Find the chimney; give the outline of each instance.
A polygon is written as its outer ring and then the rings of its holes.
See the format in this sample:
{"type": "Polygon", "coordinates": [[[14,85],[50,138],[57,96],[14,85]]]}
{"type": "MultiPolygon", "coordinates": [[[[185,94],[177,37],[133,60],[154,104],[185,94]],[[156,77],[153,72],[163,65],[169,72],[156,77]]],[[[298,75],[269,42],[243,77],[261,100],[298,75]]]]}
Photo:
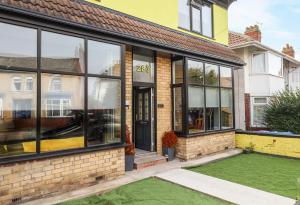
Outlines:
{"type": "Polygon", "coordinates": [[[283,47],[282,52],[283,53],[293,58],[295,58],[295,51],[293,47],[288,44],[287,43],[285,47],[283,47]]]}
{"type": "Polygon", "coordinates": [[[245,36],[246,35],[257,41],[261,42],[262,37],[260,29],[258,25],[254,25],[254,26],[247,27],[245,32],[245,36]]]}

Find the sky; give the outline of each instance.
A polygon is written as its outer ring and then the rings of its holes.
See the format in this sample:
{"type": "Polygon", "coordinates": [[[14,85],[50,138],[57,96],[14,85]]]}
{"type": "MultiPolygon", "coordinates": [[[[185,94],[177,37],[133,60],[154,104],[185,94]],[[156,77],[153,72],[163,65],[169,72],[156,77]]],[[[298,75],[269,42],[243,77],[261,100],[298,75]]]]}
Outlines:
{"type": "Polygon", "coordinates": [[[229,9],[229,30],[243,33],[246,27],[252,25],[256,24],[260,26],[262,33],[262,43],[275,49],[281,51],[284,45],[288,43],[293,46],[296,52],[296,58],[300,61],[300,0],[238,0],[232,4],[229,9]]]}

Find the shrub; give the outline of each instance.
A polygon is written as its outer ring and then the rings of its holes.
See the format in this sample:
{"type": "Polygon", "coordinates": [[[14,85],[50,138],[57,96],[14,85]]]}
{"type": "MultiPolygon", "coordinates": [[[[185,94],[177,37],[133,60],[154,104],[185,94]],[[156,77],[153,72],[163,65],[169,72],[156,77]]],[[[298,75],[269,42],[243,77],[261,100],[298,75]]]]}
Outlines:
{"type": "Polygon", "coordinates": [[[294,91],[290,90],[286,90],[276,94],[275,96],[271,98],[270,102],[267,106],[265,112],[264,119],[267,127],[272,130],[281,131],[288,131],[299,134],[300,132],[300,90],[296,90],[294,91]]]}
{"type": "Polygon", "coordinates": [[[127,145],[125,149],[125,154],[128,155],[134,155],[135,153],[135,148],[133,143],[132,142],[131,138],[131,134],[129,130],[129,128],[126,124],[126,143],[127,145]]]}
{"type": "Polygon", "coordinates": [[[167,131],[169,132],[165,132],[163,137],[162,139],[162,143],[164,147],[172,148],[176,145],[178,140],[177,141],[177,137],[176,134],[172,131],[167,131]]]}

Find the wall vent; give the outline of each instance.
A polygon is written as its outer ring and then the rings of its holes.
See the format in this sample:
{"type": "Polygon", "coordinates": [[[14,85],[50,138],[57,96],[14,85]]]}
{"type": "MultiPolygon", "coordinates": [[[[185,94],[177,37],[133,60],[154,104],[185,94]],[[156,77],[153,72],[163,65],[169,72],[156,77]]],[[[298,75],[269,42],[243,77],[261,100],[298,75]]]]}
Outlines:
{"type": "Polygon", "coordinates": [[[12,203],[16,203],[21,201],[23,199],[20,197],[15,197],[17,198],[13,198],[11,201],[12,203]]]}

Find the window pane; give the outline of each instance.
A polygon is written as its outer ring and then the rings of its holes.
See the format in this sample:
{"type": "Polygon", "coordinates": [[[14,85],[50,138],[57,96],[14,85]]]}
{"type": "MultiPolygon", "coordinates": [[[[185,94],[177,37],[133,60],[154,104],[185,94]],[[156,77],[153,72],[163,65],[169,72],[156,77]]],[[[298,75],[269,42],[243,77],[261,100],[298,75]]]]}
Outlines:
{"type": "Polygon", "coordinates": [[[120,46],[101,42],[92,41],[88,41],[88,72],[92,74],[106,75],[115,76],[120,76],[121,66],[120,64],[121,60],[121,53],[120,46]]]}
{"type": "Polygon", "coordinates": [[[84,46],[84,39],[79,38],[65,35],[48,32],[42,31],[42,39],[41,48],[42,56],[41,63],[42,69],[62,71],[81,73],[85,72],[84,71],[84,51],[85,53],[84,46]]]}
{"type": "Polygon", "coordinates": [[[0,147],[0,157],[7,156],[30,154],[36,153],[36,101],[37,96],[36,87],[36,74],[27,72],[6,71],[0,70],[0,80],[1,84],[0,89],[0,147]],[[33,92],[29,92],[22,90],[17,92],[11,91],[10,87],[14,78],[18,78],[23,80],[24,83],[26,78],[32,78],[33,82],[33,92]]]}
{"type": "Polygon", "coordinates": [[[212,37],[212,11],[211,6],[204,4],[202,8],[202,26],[203,32],[202,30],[203,35],[210,37],[212,37]]]}
{"type": "Polygon", "coordinates": [[[222,129],[226,129],[233,128],[233,110],[232,93],[232,89],[221,89],[221,109],[222,129]]]}
{"type": "Polygon", "coordinates": [[[267,105],[266,104],[264,105],[253,105],[253,125],[251,126],[256,127],[265,127],[264,118],[264,113],[267,105]]]}
{"type": "Polygon", "coordinates": [[[195,133],[204,131],[204,89],[201,87],[197,87],[189,86],[188,97],[189,95],[189,104],[188,119],[188,123],[189,133],[195,133]]]}
{"type": "Polygon", "coordinates": [[[37,31],[34,29],[27,28],[19,26],[9,25],[11,24],[0,23],[0,66],[12,67],[35,68],[37,67],[37,31]]]}
{"type": "Polygon", "coordinates": [[[151,50],[141,49],[135,49],[133,55],[133,81],[138,82],[142,82],[153,83],[154,81],[154,58],[153,53],[151,50]]]}
{"type": "Polygon", "coordinates": [[[190,21],[189,0],[179,0],[179,27],[184,28],[190,30],[190,21]]]}
{"type": "Polygon", "coordinates": [[[197,32],[201,32],[201,22],[200,17],[201,13],[200,15],[200,10],[196,8],[192,7],[192,30],[197,32]]]}
{"type": "Polygon", "coordinates": [[[269,59],[268,57],[269,63],[269,73],[273,75],[280,76],[282,76],[282,58],[273,54],[269,53],[269,59]]]}
{"type": "Polygon", "coordinates": [[[181,87],[177,87],[173,89],[174,101],[174,131],[181,132],[182,130],[182,89],[181,87]]]}
{"type": "Polygon", "coordinates": [[[176,84],[183,83],[183,60],[180,60],[173,62],[173,84],[176,84]]]}
{"type": "Polygon", "coordinates": [[[220,128],[220,120],[219,101],[219,89],[217,88],[206,88],[206,129],[209,130],[219,130],[220,128]]]}
{"type": "Polygon", "coordinates": [[[58,75],[50,74],[42,74],[41,83],[41,123],[41,152],[45,152],[78,148],[84,147],[83,127],[84,107],[84,78],[80,76],[75,76],[63,75],[59,76],[61,86],[61,90],[52,90],[52,80],[58,78],[58,75]]]}
{"type": "Polygon", "coordinates": [[[96,78],[91,77],[88,81],[88,111],[89,115],[88,126],[88,144],[91,145],[108,144],[112,143],[121,142],[121,84],[120,80],[115,80],[96,78]]]}
{"type": "Polygon", "coordinates": [[[203,85],[204,74],[203,67],[204,67],[202,62],[193,61],[189,60],[188,63],[188,82],[194,84],[198,84],[203,85]]]}
{"type": "Polygon", "coordinates": [[[232,69],[228,67],[220,67],[220,83],[222,87],[232,87],[232,69]]]}
{"type": "Polygon", "coordinates": [[[265,59],[265,53],[261,53],[257,54],[253,54],[252,71],[254,73],[264,73],[266,72],[265,59]]]}
{"type": "Polygon", "coordinates": [[[206,85],[217,86],[219,85],[219,75],[218,66],[210,64],[205,64],[205,79],[206,85]]]}

